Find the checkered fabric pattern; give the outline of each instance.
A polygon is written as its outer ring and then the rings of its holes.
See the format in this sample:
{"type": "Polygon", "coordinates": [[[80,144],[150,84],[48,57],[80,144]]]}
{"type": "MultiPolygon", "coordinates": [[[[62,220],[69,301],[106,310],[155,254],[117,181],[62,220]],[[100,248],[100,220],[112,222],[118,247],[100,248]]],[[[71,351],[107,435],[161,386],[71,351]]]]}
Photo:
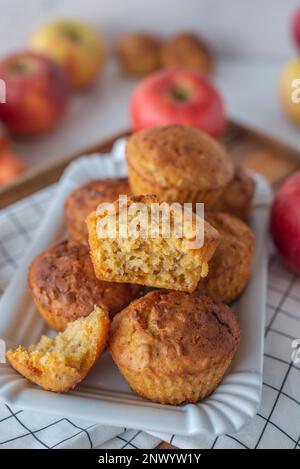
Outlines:
{"type": "MultiPolygon", "coordinates": [[[[267,309],[267,321],[265,333],[264,376],[262,404],[256,417],[238,434],[221,436],[217,438],[197,437],[182,437],[174,435],[150,434],[135,430],[103,426],[65,416],[61,418],[46,414],[39,414],[11,407],[4,403],[0,403],[0,448],[136,448],[154,448],[162,439],[178,447],[194,449],[215,448],[271,448],[300,449],[300,278],[291,273],[284,268],[276,255],[272,254],[270,258],[267,309]]],[[[3,292],[19,263],[34,232],[45,211],[45,206],[51,199],[55,190],[55,185],[21,201],[0,212],[0,293],[3,292]]]]}

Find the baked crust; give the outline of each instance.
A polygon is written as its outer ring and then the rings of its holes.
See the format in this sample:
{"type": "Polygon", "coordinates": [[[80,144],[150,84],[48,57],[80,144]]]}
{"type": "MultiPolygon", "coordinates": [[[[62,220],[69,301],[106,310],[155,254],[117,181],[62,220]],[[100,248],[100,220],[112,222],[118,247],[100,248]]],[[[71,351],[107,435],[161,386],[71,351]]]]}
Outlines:
{"type": "Polygon", "coordinates": [[[212,208],[213,211],[217,211],[226,212],[247,221],[250,211],[255,189],[255,181],[247,171],[242,167],[237,165],[235,169],[234,177],[218,200],[216,202],[212,208]]]}
{"type": "Polygon", "coordinates": [[[149,129],[135,133],[128,139],[126,153],[131,191],[135,195],[150,194],[156,194],[160,199],[169,202],[189,203],[204,202],[207,208],[211,207],[221,195],[232,179],[234,174],[234,164],[223,148],[214,140],[206,134],[198,129],[179,125],[168,126],[149,129]]]}
{"type": "Polygon", "coordinates": [[[86,223],[87,216],[101,203],[108,202],[112,202],[118,199],[119,195],[130,195],[130,190],[127,178],[106,178],[108,179],[90,181],[74,190],[66,199],[64,207],[64,212],[65,222],[72,238],[81,241],[87,241],[88,235],[86,223]]]}
{"type": "Polygon", "coordinates": [[[162,65],[167,68],[174,67],[179,67],[196,70],[205,74],[209,74],[212,70],[212,59],[207,46],[198,36],[188,33],[182,33],[173,37],[162,45],[161,58],[162,56],[162,65]]]}
{"type": "Polygon", "coordinates": [[[115,317],[110,328],[109,349],[114,361],[132,389],[138,394],[150,400],[166,404],[179,404],[183,402],[195,402],[209,395],[221,381],[237,349],[240,338],[239,326],[233,311],[225,305],[216,303],[212,300],[197,293],[189,294],[181,292],[154,291],[135,301],[115,317]]]}
{"type": "Polygon", "coordinates": [[[11,350],[7,352],[7,358],[12,367],[31,382],[38,385],[47,390],[55,392],[66,392],[76,386],[87,374],[104,350],[106,345],[109,331],[109,321],[108,312],[100,308],[95,307],[94,311],[87,317],[79,319],[68,325],[65,331],[59,334],[54,338],[42,336],[39,342],[27,348],[20,346],[15,350],[11,350]]]}
{"type": "MultiPolygon", "coordinates": [[[[192,226],[191,233],[182,233],[181,237],[176,238],[172,231],[167,237],[160,234],[157,238],[149,236],[145,238],[143,235],[122,237],[118,231],[111,237],[99,238],[98,224],[109,225],[110,215],[106,212],[100,213],[92,212],[87,219],[91,257],[96,275],[99,279],[108,281],[137,283],[137,284],[183,291],[195,291],[201,276],[207,276],[208,264],[217,246],[219,237],[218,232],[207,223],[203,221],[204,235],[204,243],[198,247],[191,247],[189,243],[194,242],[194,234],[199,226],[196,220],[196,216],[192,211],[192,226]]],[[[126,208],[128,214],[135,204],[144,204],[147,209],[148,217],[151,212],[151,203],[159,204],[159,199],[155,196],[148,195],[144,196],[132,196],[128,198],[126,208]]],[[[115,201],[116,225],[119,225],[119,204],[115,201]]],[[[128,227],[135,220],[128,217],[128,227]]],[[[184,214],[181,209],[176,209],[174,213],[184,214]]],[[[173,222],[172,213],[170,213],[171,225],[173,222]]],[[[161,231],[161,220],[158,227],[161,231]]]]}
{"type": "Polygon", "coordinates": [[[160,55],[161,43],[156,37],[146,34],[135,33],[124,36],[120,39],[118,46],[118,55],[122,69],[128,74],[131,75],[141,76],[152,72],[159,68],[161,64],[161,59],[160,55]]]}
{"type": "Polygon", "coordinates": [[[64,330],[68,323],[80,317],[88,316],[95,304],[106,308],[112,316],[122,309],[138,296],[141,290],[138,285],[117,284],[100,281],[96,278],[90,257],[88,246],[73,240],[69,240],[57,244],[49,248],[34,259],[29,270],[28,281],[32,296],[37,308],[47,324],[52,328],[59,331],[64,330]]]}
{"type": "Polygon", "coordinates": [[[228,304],[235,300],[242,292],[245,288],[249,280],[254,251],[255,241],[254,235],[250,228],[241,220],[229,214],[218,212],[205,213],[205,219],[220,233],[220,242],[210,263],[208,276],[199,283],[197,290],[201,293],[210,297],[214,300],[228,304]]]}

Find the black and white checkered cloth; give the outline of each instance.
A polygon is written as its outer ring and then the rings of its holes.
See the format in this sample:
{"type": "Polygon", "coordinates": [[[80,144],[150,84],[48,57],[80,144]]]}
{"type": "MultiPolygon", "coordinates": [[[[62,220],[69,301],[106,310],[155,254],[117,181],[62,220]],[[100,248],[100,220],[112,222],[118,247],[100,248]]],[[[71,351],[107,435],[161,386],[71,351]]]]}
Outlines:
{"type": "MultiPolygon", "coordinates": [[[[238,434],[221,436],[217,438],[201,437],[182,437],[174,435],[151,435],[144,432],[94,424],[68,416],[61,418],[46,414],[39,414],[11,407],[0,402],[0,448],[143,448],[153,448],[163,439],[180,448],[271,448],[300,449],[300,350],[296,350],[300,343],[300,278],[291,273],[284,268],[275,254],[270,257],[267,309],[267,322],[265,336],[264,379],[262,403],[257,416],[238,434]]],[[[21,201],[0,212],[0,294],[4,291],[45,211],[45,207],[51,198],[56,187],[52,186],[21,201]]]]}

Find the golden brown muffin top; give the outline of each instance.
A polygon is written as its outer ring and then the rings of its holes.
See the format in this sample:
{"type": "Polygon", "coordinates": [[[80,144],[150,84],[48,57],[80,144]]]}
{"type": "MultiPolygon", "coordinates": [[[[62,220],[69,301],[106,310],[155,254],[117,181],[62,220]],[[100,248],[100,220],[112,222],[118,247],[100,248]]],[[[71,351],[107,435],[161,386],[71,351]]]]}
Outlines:
{"type": "Polygon", "coordinates": [[[138,76],[144,75],[153,71],[160,67],[161,63],[161,57],[160,53],[161,47],[160,41],[155,37],[148,34],[138,33],[134,33],[122,37],[119,42],[117,51],[123,70],[131,75],[138,76]]]}
{"type": "Polygon", "coordinates": [[[222,146],[205,133],[197,129],[180,125],[171,125],[144,130],[133,134],[128,141],[126,151],[128,164],[144,177],[155,182],[164,187],[175,186],[183,189],[208,190],[223,188],[232,180],[234,173],[234,165],[231,159],[222,146]]]}
{"type": "Polygon", "coordinates": [[[181,33],[176,35],[164,44],[162,48],[162,60],[164,65],[168,67],[173,66],[181,66],[200,70],[207,73],[212,69],[211,57],[207,45],[197,35],[190,33],[181,33]]]}
{"type": "Polygon", "coordinates": [[[73,227],[87,239],[88,234],[86,224],[85,222],[87,217],[92,211],[96,209],[99,204],[105,202],[114,202],[119,196],[124,194],[129,195],[130,191],[127,178],[106,178],[108,179],[90,181],[74,190],[67,198],[64,207],[65,217],[67,225],[73,227]]]}
{"type": "MultiPolygon", "coordinates": [[[[252,258],[255,242],[255,237],[252,231],[243,221],[232,215],[221,212],[206,212],[205,216],[205,220],[219,232],[220,238],[220,242],[210,263],[208,279],[223,275],[237,263],[248,262],[248,257],[252,258]]],[[[200,290],[202,286],[199,284],[200,290]]]]}
{"type": "Polygon", "coordinates": [[[232,180],[221,196],[213,207],[213,210],[228,212],[243,219],[247,218],[251,205],[255,190],[255,182],[253,178],[243,167],[236,164],[234,176],[232,180]]]}
{"type": "Polygon", "coordinates": [[[159,50],[160,46],[160,41],[155,37],[149,34],[139,33],[132,33],[134,34],[129,34],[122,37],[119,41],[118,46],[118,50],[120,54],[132,55],[133,56],[147,54],[147,53],[159,50]]]}
{"type": "Polygon", "coordinates": [[[239,165],[236,165],[235,168],[234,179],[233,177],[232,183],[236,182],[236,184],[238,184],[242,187],[243,187],[245,194],[246,192],[249,197],[252,197],[255,189],[255,182],[253,178],[246,169],[239,165]]]}
{"type": "Polygon", "coordinates": [[[96,278],[90,257],[88,246],[75,241],[70,240],[61,242],[47,249],[34,259],[29,270],[29,284],[35,300],[55,314],[67,317],[76,317],[88,315],[93,309],[95,304],[107,308],[112,314],[118,311],[136,297],[141,288],[135,285],[121,284],[101,281],[96,278]]]}
{"type": "Polygon", "coordinates": [[[225,305],[215,303],[209,298],[196,293],[191,294],[180,292],[154,291],[135,301],[114,318],[111,328],[109,346],[113,357],[115,357],[121,365],[133,369],[140,370],[149,368],[159,375],[186,375],[199,372],[210,368],[226,359],[236,348],[239,342],[240,334],[238,323],[233,311],[225,305]]]}

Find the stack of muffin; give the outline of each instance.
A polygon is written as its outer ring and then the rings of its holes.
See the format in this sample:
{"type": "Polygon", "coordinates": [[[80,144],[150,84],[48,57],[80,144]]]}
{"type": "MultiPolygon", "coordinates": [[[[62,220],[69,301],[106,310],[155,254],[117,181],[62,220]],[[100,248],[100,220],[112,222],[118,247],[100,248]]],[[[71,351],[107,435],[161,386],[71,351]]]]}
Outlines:
{"type": "Polygon", "coordinates": [[[53,391],[65,391],[73,387],[84,377],[103,350],[106,340],[114,362],[135,393],[156,402],[174,404],[199,401],[212,393],[222,380],[231,363],[239,344],[240,332],[235,314],[229,306],[244,290],[249,279],[254,247],[254,235],[246,224],[255,187],[254,181],[242,168],[236,167],[224,148],[198,129],[175,125],[136,132],[129,138],[126,151],[129,179],[94,180],[76,189],[65,202],[65,219],[71,239],[51,247],[34,259],[29,271],[29,285],[34,302],[49,327],[59,332],[57,341],[65,344],[65,349],[43,338],[39,344],[27,350],[22,347],[8,353],[8,358],[13,367],[33,382],[53,391]],[[204,244],[193,251],[187,247],[188,235],[183,234],[181,239],[130,240],[102,239],[97,236],[97,221],[105,215],[95,209],[103,202],[114,202],[125,193],[128,206],[138,201],[148,205],[155,201],[190,203],[195,207],[197,202],[205,203],[204,244]],[[65,382],[63,374],[72,367],[76,369],[76,377],[65,382]],[[95,336],[95,327],[99,329],[98,339],[90,340],[92,352],[88,345],[89,337],[95,336]],[[91,313],[95,304],[94,327],[91,326],[91,313]],[[80,359],[73,353],[80,342],[80,359]],[[85,337],[78,337],[78,331],[85,329],[85,337]],[[142,286],[153,287],[148,294],[142,286]]]}

